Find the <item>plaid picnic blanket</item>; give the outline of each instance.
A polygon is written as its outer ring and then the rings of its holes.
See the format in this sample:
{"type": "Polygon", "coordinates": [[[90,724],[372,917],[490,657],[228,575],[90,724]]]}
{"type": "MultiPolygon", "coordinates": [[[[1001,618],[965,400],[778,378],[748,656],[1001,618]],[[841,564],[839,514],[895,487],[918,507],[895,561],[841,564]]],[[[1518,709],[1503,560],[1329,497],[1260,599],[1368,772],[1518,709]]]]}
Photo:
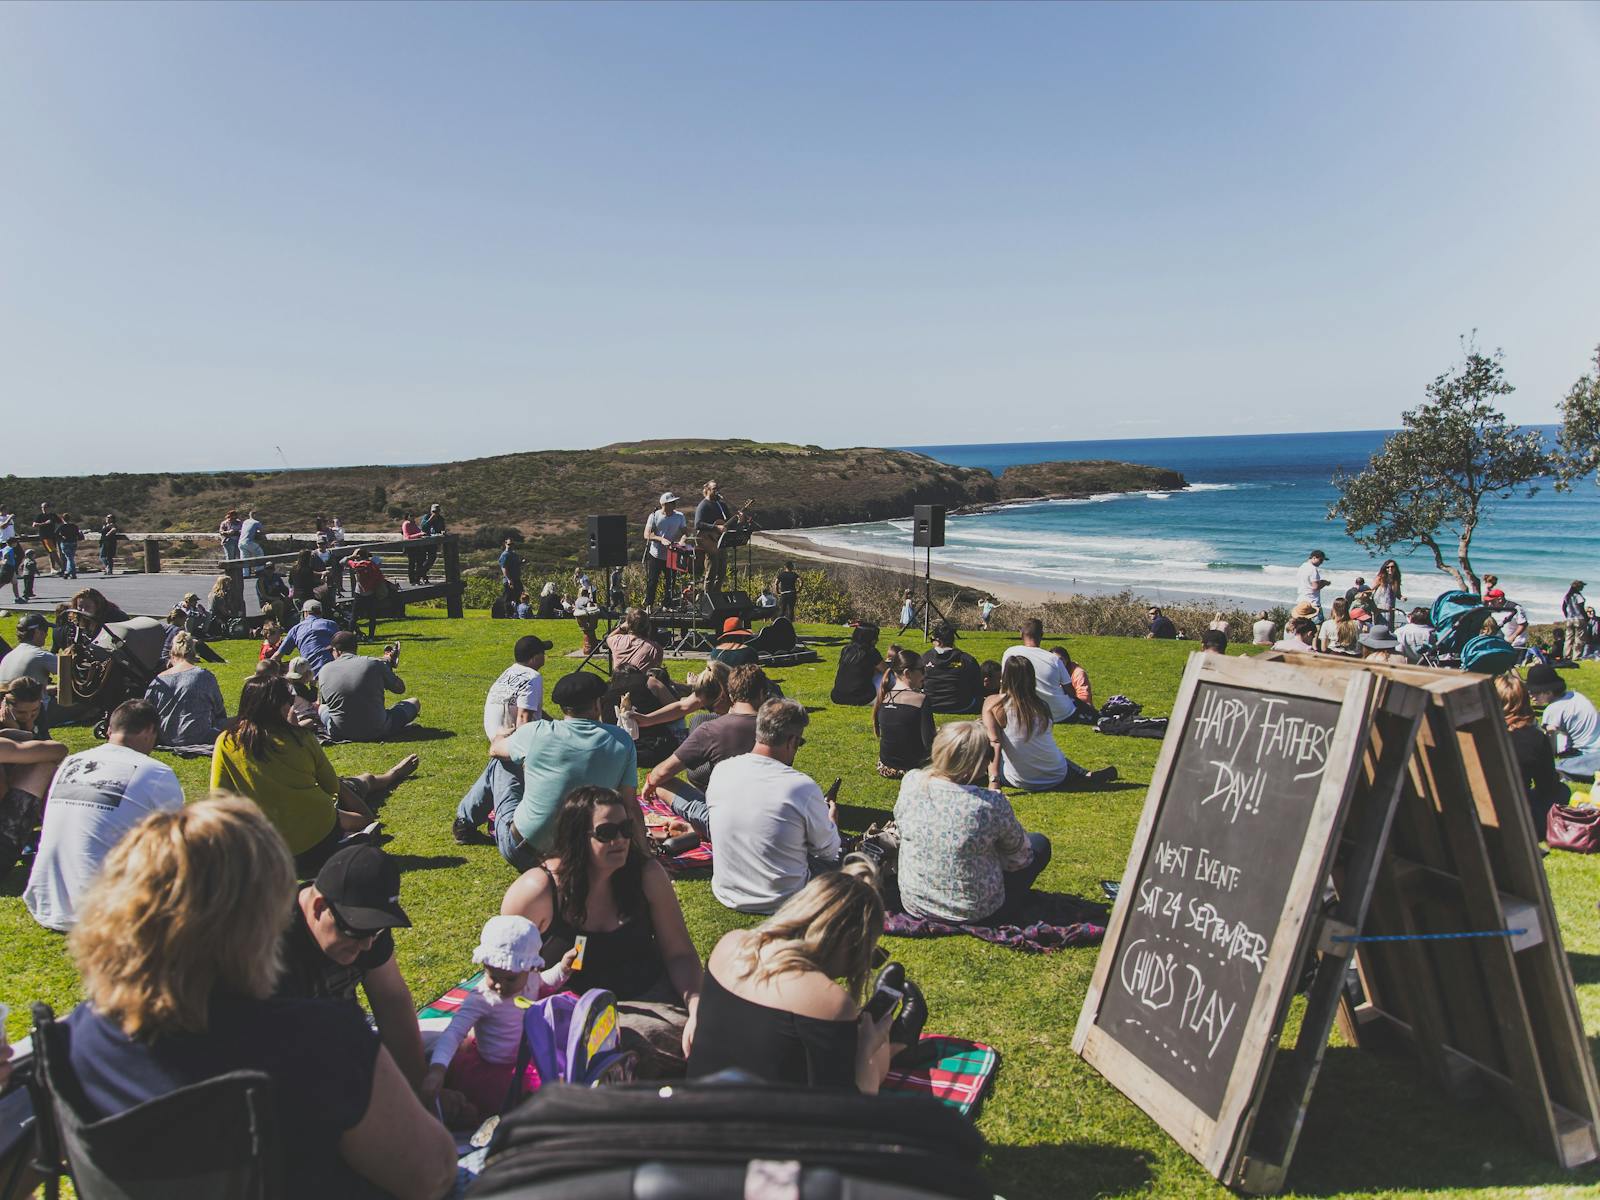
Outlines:
{"type": "MultiPolygon", "coordinates": [[[[883,1084],[883,1091],[914,1093],[931,1096],[967,1115],[972,1115],[986,1093],[1000,1061],[999,1053],[988,1045],[964,1039],[924,1034],[916,1063],[902,1067],[891,1066],[883,1084]]],[[[420,1009],[417,1015],[424,1028],[440,1027],[448,1023],[483,974],[478,971],[420,1009]]]]}
{"type": "Polygon", "coordinates": [[[883,1091],[929,1095],[968,1116],[973,1114],[986,1092],[1000,1061],[999,1053],[988,1045],[964,1039],[923,1034],[918,1065],[902,1068],[891,1066],[882,1086],[883,1091]]]}
{"type": "Polygon", "coordinates": [[[1026,913],[1027,923],[990,926],[949,922],[902,913],[886,914],[884,928],[885,935],[908,937],[935,937],[965,934],[996,944],[1032,953],[1046,953],[1065,948],[1099,943],[1104,938],[1106,913],[1105,907],[1076,897],[1035,893],[1030,898],[1026,913]]]}
{"type": "MultiPolygon", "coordinates": [[[[698,847],[674,858],[661,860],[673,874],[685,874],[693,872],[709,872],[712,865],[712,846],[709,840],[703,840],[698,847]]],[[[670,818],[675,815],[668,801],[653,788],[639,796],[640,805],[647,818],[652,815],[670,818]]]]}

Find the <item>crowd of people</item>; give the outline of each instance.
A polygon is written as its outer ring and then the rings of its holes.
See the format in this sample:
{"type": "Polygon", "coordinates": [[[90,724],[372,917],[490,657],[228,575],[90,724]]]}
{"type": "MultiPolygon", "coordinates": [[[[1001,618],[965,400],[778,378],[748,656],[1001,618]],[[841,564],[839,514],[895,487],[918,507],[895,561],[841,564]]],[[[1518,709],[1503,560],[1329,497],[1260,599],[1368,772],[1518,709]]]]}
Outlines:
{"type": "MultiPolygon", "coordinates": [[[[324,614],[327,582],[312,553],[290,571],[232,715],[201,651],[216,618],[243,614],[227,574],[204,602],[191,592],[168,619],[161,665],[144,690],[109,713],[105,743],[75,754],[49,736],[52,621],[25,613],[0,671],[0,875],[37,839],[22,897],[40,925],[67,932],[86,1000],[68,1019],[72,1066],[90,1108],[109,1114],[235,1068],[272,1075],[291,1194],[442,1197],[460,1185],[452,1134],[496,1112],[516,1083],[523,1008],[566,990],[606,989],[617,998],[619,1034],[643,1078],[699,1077],[735,1067],[773,1081],[876,1092],[892,1062],[917,1046],[928,1001],[878,944],[888,912],[971,927],[1022,923],[1053,846],[1019,819],[1004,789],[1038,793],[1105,788],[1116,767],[1085,768],[1064,755],[1056,729],[1098,717],[1089,670],[1031,618],[998,660],[979,662],[947,621],[933,626],[926,651],[880,646],[877,626],[857,624],[838,653],[831,703],[858,710],[876,751],[861,767],[895,783],[893,882],[840,828],[841,778],[826,785],[806,769],[811,713],[766,673],[744,620],[728,619],[701,671],[675,682],[650,612],[634,608],[604,641],[611,677],[577,669],[544,686],[550,640],[520,635],[483,695],[483,768],[449,819],[457,843],[491,842],[512,871],[497,913],[485,914],[471,959],[484,973],[443,1034],[428,1040],[395,957],[394,930],[409,927],[400,863],[381,848],[380,807],[420,766],[412,753],[381,774],[340,775],[325,745],[400,740],[422,711],[399,675],[399,645],[363,655],[358,636],[324,614]],[[711,896],[729,910],[762,918],[721,937],[703,960],[692,940],[661,846],[711,842],[711,896]],[[187,796],[156,747],[210,748],[210,799],[187,796]],[[866,1002],[887,978],[901,1002],[877,1013],[866,1002]]],[[[1324,604],[1323,555],[1313,554],[1283,636],[1264,612],[1249,632],[1257,645],[1398,662],[1425,660],[1434,642],[1427,608],[1406,612],[1396,565],[1324,604]]],[[[1600,764],[1600,712],[1545,661],[1495,679],[1536,819],[1600,764]]],[[[1491,586],[1489,624],[1512,645],[1529,646],[1527,613],[1491,586]]],[[[254,512],[222,522],[224,555],[258,556],[264,537],[254,512]]],[[[646,532],[677,546],[688,527],[669,491],[646,532]]],[[[99,593],[74,599],[72,621],[124,617],[99,593]]],[[[771,587],[779,613],[793,614],[800,577],[788,563],[771,587]]],[[[508,539],[499,563],[506,592],[521,597],[522,563],[508,539]]],[[[1219,613],[1201,648],[1223,653],[1229,629],[1219,613]]],[[[406,538],[427,537],[434,511],[406,517],[406,538]]],[[[426,581],[431,559],[407,553],[410,582],[426,581]]],[[[1168,618],[1152,607],[1150,637],[1177,636],[1168,618]]],[[[336,520],[323,529],[330,549],[343,539],[336,520]]],[[[703,499],[729,519],[712,483],[703,499]]]]}

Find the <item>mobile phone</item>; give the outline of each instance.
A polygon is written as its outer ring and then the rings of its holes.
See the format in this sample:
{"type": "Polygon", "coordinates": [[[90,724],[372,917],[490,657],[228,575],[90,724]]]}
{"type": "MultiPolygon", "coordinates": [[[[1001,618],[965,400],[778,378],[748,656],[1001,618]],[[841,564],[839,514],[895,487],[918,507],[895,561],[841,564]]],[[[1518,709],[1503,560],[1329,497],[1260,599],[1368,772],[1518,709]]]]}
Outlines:
{"type": "Polygon", "coordinates": [[[575,939],[574,944],[577,953],[572,965],[572,970],[576,972],[582,969],[588,936],[584,934],[578,934],[575,939]]]}
{"type": "Polygon", "coordinates": [[[1117,900],[1120,890],[1120,881],[1108,880],[1102,879],[1100,882],[1100,887],[1107,897],[1113,900],[1117,900]]]}
{"type": "Polygon", "coordinates": [[[863,1010],[876,1022],[880,1022],[898,1007],[904,996],[904,990],[894,988],[881,981],[863,1010]]]}
{"type": "Polygon", "coordinates": [[[833,782],[825,794],[829,800],[835,799],[842,782],[842,777],[837,777],[833,782]]]}

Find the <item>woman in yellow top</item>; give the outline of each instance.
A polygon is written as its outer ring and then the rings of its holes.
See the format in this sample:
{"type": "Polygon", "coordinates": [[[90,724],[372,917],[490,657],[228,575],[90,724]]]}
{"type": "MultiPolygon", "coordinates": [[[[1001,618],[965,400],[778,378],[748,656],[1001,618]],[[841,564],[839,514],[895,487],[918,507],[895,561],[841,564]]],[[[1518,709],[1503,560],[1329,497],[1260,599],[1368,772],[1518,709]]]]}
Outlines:
{"type": "Polygon", "coordinates": [[[375,824],[373,807],[419,766],[417,756],[409,755],[385,774],[340,778],[314,735],[291,720],[294,694],[287,680],[275,673],[261,673],[244,683],[236,720],[215,742],[210,787],[254,800],[284,838],[302,878],[313,874],[346,836],[375,824]]]}

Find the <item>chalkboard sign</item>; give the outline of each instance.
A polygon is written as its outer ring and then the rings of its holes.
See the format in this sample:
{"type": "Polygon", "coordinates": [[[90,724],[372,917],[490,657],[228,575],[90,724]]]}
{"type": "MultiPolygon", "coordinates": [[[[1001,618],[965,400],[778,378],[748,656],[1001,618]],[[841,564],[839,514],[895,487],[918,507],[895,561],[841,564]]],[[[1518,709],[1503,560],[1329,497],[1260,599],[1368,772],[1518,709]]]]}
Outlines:
{"type": "Polygon", "coordinates": [[[1196,654],[1190,660],[1074,1041],[1075,1047],[1219,1176],[1255,1097],[1303,957],[1311,919],[1326,880],[1365,736],[1375,680],[1364,672],[1342,677],[1283,664],[1196,654]]]}

